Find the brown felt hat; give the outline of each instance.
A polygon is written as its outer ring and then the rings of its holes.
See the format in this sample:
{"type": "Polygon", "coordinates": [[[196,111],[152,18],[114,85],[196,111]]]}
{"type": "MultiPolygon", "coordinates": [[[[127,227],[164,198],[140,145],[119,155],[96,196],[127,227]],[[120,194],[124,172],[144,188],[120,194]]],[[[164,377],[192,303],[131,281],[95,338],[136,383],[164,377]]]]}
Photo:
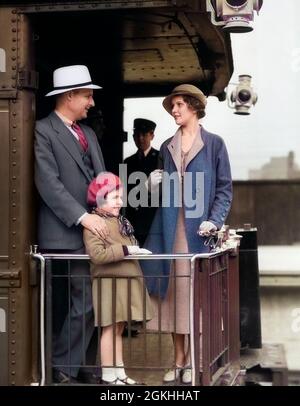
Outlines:
{"type": "Polygon", "coordinates": [[[196,87],[196,86],[188,84],[183,84],[178,86],[173,89],[171,94],[165,97],[163,101],[163,105],[169,114],[172,114],[172,99],[174,96],[183,95],[188,95],[195,98],[200,101],[203,107],[203,112],[205,108],[207,103],[207,99],[206,97],[201,90],[196,87]]]}

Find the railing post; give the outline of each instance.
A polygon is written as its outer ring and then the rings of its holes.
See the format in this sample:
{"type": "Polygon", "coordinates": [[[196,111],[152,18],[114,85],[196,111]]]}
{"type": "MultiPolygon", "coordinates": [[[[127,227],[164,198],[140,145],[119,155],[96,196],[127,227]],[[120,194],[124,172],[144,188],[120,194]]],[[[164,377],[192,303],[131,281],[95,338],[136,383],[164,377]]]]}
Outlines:
{"type": "Polygon", "coordinates": [[[200,281],[201,301],[202,323],[202,329],[201,333],[202,339],[202,346],[201,350],[202,360],[202,385],[206,386],[210,385],[210,346],[211,337],[210,336],[210,317],[211,313],[210,302],[210,277],[211,261],[208,259],[203,259],[201,269],[202,269],[200,281]]]}
{"type": "Polygon", "coordinates": [[[231,362],[239,360],[240,354],[240,322],[239,317],[240,313],[239,304],[239,260],[238,249],[237,252],[228,254],[228,294],[229,316],[229,361],[231,362]]]}
{"type": "Polygon", "coordinates": [[[200,318],[201,306],[201,287],[200,282],[201,274],[200,276],[202,260],[198,258],[199,259],[191,259],[191,277],[193,278],[192,282],[191,280],[193,292],[193,303],[189,310],[193,312],[193,331],[191,329],[191,333],[193,332],[193,340],[191,340],[191,355],[194,378],[193,385],[198,386],[200,385],[201,351],[202,351],[201,340],[200,318]]]}
{"type": "Polygon", "coordinates": [[[34,245],[30,247],[30,255],[34,258],[40,260],[40,307],[39,311],[40,321],[40,357],[41,369],[40,386],[45,386],[45,370],[46,366],[45,353],[45,259],[38,251],[38,245],[34,245]]]}
{"type": "Polygon", "coordinates": [[[46,333],[46,347],[45,345],[46,351],[46,385],[52,384],[52,260],[46,259],[45,269],[46,275],[46,333]]]}

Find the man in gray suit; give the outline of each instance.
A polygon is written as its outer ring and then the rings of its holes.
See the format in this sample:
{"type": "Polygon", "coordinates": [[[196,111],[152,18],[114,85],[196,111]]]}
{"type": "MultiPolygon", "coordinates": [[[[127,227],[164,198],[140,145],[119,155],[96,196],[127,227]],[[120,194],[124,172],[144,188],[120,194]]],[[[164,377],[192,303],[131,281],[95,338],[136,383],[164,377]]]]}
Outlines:
{"type": "MultiPolygon", "coordinates": [[[[89,183],[99,173],[105,170],[105,166],[101,150],[94,132],[89,126],[78,125],[77,121],[86,118],[89,108],[94,107],[93,90],[101,88],[92,83],[88,69],[83,65],[75,65],[60,68],[54,71],[54,89],[46,96],[56,96],[56,108],[48,117],[36,122],[35,153],[35,183],[40,196],[40,202],[38,222],[38,241],[40,249],[45,252],[60,252],[74,254],[81,254],[85,253],[82,235],[83,227],[89,228],[95,235],[106,237],[108,231],[103,220],[98,215],[88,214],[86,196],[89,183]]],[[[59,382],[66,383],[77,377],[80,366],[83,362],[94,331],[94,323],[88,262],[73,260],[71,264],[70,271],[71,295],[69,315],[65,319],[61,329],[53,341],[52,357],[55,374],[54,379],[59,382]],[[78,366],[69,368],[70,363],[78,366]]],[[[59,298],[54,289],[53,302],[59,298]]],[[[67,296],[66,290],[63,294],[67,296]]]]}

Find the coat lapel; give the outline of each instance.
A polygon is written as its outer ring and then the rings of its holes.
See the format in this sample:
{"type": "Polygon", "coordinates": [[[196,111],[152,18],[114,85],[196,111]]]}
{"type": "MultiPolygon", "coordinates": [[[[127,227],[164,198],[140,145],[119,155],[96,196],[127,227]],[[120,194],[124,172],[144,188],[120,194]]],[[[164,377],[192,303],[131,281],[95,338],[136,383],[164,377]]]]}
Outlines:
{"type": "Polygon", "coordinates": [[[171,140],[167,147],[171,155],[176,167],[178,172],[181,173],[181,129],[179,128],[171,140]]]}
{"type": "MultiPolygon", "coordinates": [[[[174,162],[179,173],[181,172],[181,129],[179,128],[168,145],[167,147],[171,155],[174,162]]],[[[189,166],[188,165],[202,149],[204,146],[205,140],[204,142],[205,137],[203,137],[205,131],[199,125],[199,130],[197,135],[191,148],[186,158],[185,167],[189,166]]]]}
{"type": "Polygon", "coordinates": [[[57,139],[61,142],[68,152],[76,162],[80,168],[87,178],[90,181],[90,176],[84,164],[78,148],[77,147],[75,141],[74,143],[73,135],[67,128],[59,117],[53,112],[52,112],[50,116],[50,120],[53,128],[57,133],[57,139]]]}
{"type": "Polygon", "coordinates": [[[185,165],[186,169],[188,165],[202,149],[204,146],[204,142],[202,138],[202,135],[201,126],[199,126],[199,130],[197,135],[187,156],[185,163],[185,165]]]}

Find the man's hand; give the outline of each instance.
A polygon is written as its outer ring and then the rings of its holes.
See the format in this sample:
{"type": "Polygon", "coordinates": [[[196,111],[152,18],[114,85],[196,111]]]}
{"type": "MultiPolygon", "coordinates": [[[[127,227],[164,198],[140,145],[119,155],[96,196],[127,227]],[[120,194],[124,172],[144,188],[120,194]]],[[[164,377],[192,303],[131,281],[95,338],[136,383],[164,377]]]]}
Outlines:
{"type": "Polygon", "coordinates": [[[211,222],[207,221],[203,221],[200,225],[199,227],[198,234],[201,236],[210,236],[213,232],[217,231],[217,227],[211,222]]]}
{"type": "Polygon", "coordinates": [[[87,214],[82,218],[81,223],[81,225],[89,230],[95,235],[104,239],[108,236],[109,232],[109,231],[105,222],[102,218],[95,214],[87,214]]]}

